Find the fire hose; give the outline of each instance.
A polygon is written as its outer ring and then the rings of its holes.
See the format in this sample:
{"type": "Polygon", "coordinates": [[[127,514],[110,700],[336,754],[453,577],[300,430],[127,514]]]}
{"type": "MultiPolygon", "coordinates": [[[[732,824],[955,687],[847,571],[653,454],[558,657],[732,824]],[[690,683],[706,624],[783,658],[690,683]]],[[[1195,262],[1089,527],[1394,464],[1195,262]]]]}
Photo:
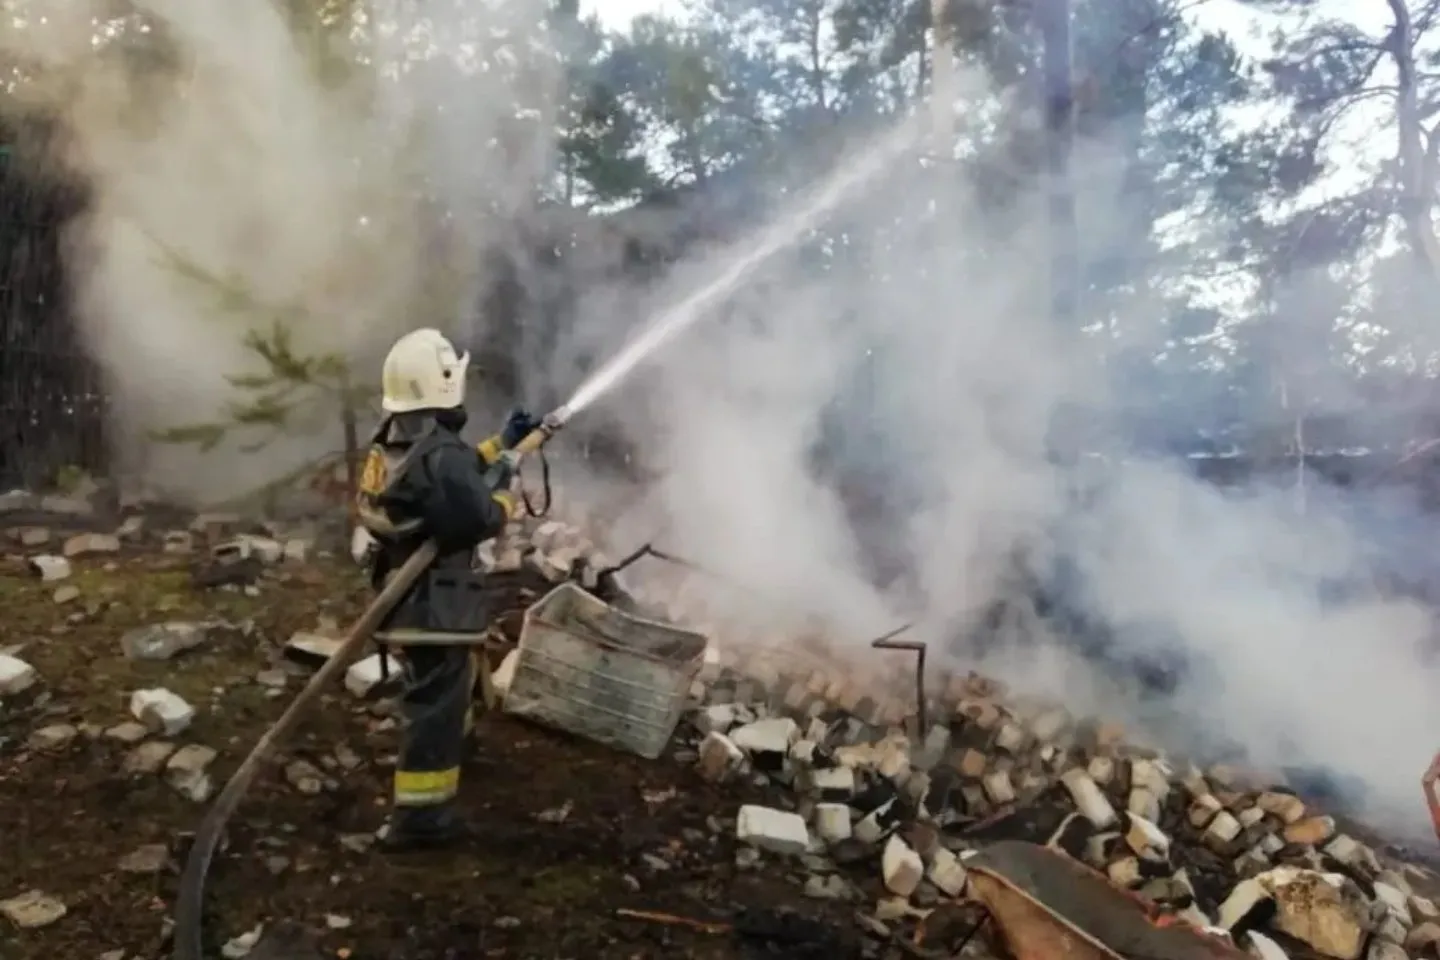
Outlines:
{"type": "MultiPolygon", "coordinates": [[[[206,877],[227,825],[264,764],[278,746],[291,735],[324,690],[356,660],[376,629],[438,555],[435,541],[426,541],[396,572],[346,634],[340,646],[299,693],[276,722],[264,734],[230,778],[198,827],[180,881],[175,913],[173,960],[203,960],[203,917],[206,877]]],[[[568,421],[570,410],[564,406],[547,416],[541,425],[509,451],[518,458],[537,452],[568,421]]]]}

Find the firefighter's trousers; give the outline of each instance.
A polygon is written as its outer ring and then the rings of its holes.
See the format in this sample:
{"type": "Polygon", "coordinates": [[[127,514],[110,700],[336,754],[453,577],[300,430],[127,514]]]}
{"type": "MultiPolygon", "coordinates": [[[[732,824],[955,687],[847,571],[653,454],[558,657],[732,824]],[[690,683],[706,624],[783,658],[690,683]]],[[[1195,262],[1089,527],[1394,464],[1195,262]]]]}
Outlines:
{"type": "Polygon", "coordinates": [[[398,808],[435,807],[449,803],[458,793],[461,766],[473,720],[472,699],[477,674],[475,645],[408,645],[403,651],[404,688],[401,699],[403,740],[394,778],[394,805],[398,808]]]}

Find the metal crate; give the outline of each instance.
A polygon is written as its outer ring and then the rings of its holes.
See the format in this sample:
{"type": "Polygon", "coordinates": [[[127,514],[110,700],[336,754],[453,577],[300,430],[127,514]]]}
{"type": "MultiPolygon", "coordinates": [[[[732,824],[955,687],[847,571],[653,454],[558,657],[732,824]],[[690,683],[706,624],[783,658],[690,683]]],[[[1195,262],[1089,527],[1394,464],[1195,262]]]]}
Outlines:
{"type": "Polygon", "coordinates": [[[515,671],[504,701],[504,711],[651,759],[661,755],[686,707],[689,690],[703,663],[707,637],[657,620],[643,619],[612,607],[570,582],[554,589],[525,612],[515,671]]]}

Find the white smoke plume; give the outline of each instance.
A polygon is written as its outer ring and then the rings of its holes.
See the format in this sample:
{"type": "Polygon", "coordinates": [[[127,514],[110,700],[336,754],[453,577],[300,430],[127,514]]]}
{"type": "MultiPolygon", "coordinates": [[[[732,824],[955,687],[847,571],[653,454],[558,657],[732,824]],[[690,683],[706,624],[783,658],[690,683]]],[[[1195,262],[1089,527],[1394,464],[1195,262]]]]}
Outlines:
{"type": "MultiPolygon", "coordinates": [[[[567,494],[607,524],[614,553],[650,538],[747,586],[740,590],[693,578],[684,585],[703,615],[756,639],[779,643],[817,614],[837,641],[858,643],[910,618],[918,635],[962,663],[997,670],[1018,687],[1067,700],[1075,711],[1121,717],[1185,748],[1238,741],[1258,766],[1316,763],[1364,781],[1367,812],[1406,834],[1426,828],[1418,779],[1438,743],[1440,678],[1429,656],[1431,617],[1413,604],[1366,593],[1336,601],[1325,586],[1363,571],[1360,542],[1322,497],[1301,517],[1290,494],[1222,491],[1191,476],[1183,463],[1113,458],[1082,512],[1046,454],[1056,413],[1080,406],[1102,439],[1121,432],[1101,372],[1116,341],[1056,330],[1046,314],[1043,197],[1016,197],[1002,226],[958,167],[912,158],[814,228],[861,257],[833,270],[812,254],[780,257],[723,308],[688,331],[582,416],[624,431],[649,479],[641,491],[584,479],[568,450],[567,494]],[[1066,569],[1065,603],[1126,653],[1179,653],[1189,660],[1177,691],[1154,703],[1068,641],[1065,622],[1042,616],[1015,563],[1042,574],[1066,569]],[[817,468],[813,452],[820,438],[845,467],[846,484],[817,468]],[[837,394],[865,400],[835,412],[837,394]],[[846,512],[869,499],[891,509],[846,512]]],[[[377,62],[394,63],[410,43],[446,53],[425,69],[380,71],[365,81],[321,85],[274,8],[229,0],[146,0],[185,53],[177,81],[135,117],[118,108],[141,98],[90,46],[102,4],[71,0],[0,36],[0,51],[65,80],[41,90],[68,123],[71,162],[95,187],[80,277],[88,335],[116,385],[131,432],[224,403],[223,374],[243,372],[245,357],[215,300],[155,257],[157,241],[270,302],[297,304],[321,318],[303,331],[309,345],[343,351],[367,370],[397,331],[434,322],[481,286],[479,249],[513,238],[514,199],[545,173],[548,139],[507,133],[518,118],[547,111],[554,79],[537,65],[518,88],[502,57],[480,57],[486,21],[442,17],[418,33],[398,0],[369,38],[377,62]],[[434,279],[436,260],[460,265],[461,282],[434,279]],[[450,234],[437,258],[436,210],[450,234]],[[427,184],[430,206],[414,204],[414,182],[427,184]]],[[[659,302],[716,273],[755,242],[747,236],[728,248],[696,250],[661,283],[634,290],[614,278],[614,255],[573,253],[571,280],[583,288],[566,340],[528,364],[526,394],[563,397],[583,379],[574,357],[617,350],[659,302]]],[[[1125,206],[1103,143],[1076,156],[1086,237],[1118,235],[1125,206]]],[[[183,459],[182,488],[209,496],[274,475],[278,458],[231,455],[183,459]]],[[[510,37],[534,37],[542,12],[534,0],[494,12],[510,37]]],[[[982,104],[984,78],[969,76],[963,98],[982,104]]],[[[1119,317],[1116,328],[1146,330],[1146,316],[1119,317]]]]}
{"type": "MultiPolygon", "coordinates": [[[[1385,598],[1373,590],[1358,532],[1326,498],[1312,493],[1303,516],[1290,489],[1223,490],[1195,476],[1184,459],[1134,456],[1085,461],[1098,487],[1077,499],[1070,488],[1088,476],[1056,469],[1046,454],[1058,415],[1083,408],[1089,441],[1111,453],[1124,427],[1102,371],[1118,350],[1149,346],[1145,315],[1114,318],[1127,337],[1110,340],[1057,331],[1047,311],[1044,197],[1018,198],[1018,212],[1003,229],[977,209],[973,184],[929,171],[917,157],[816,229],[866,249],[865,269],[827,269],[802,256],[781,258],[710,320],[682,335],[628,386],[596,404],[615,410],[658,480],[614,522],[625,547],[657,532],[659,544],[746,585],[744,590],[699,576],[688,583],[705,617],[727,619],[736,636],[782,644],[808,615],[823,614],[831,637],[858,644],[907,619],[919,621],[913,633],[963,665],[996,671],[1023,692],[1055,697],[1078,711],[1128,721],[1138,732],[1200,757],[1234,756],[1267,772],[1314,767],[1364,785],[1344,793],[1378,823],[1412,839],[1430,835],[1419,778],[1436,749],[1440,721],[1431,614],[1411,600],[1385,598]],[[863,489],[849,494],[902,505],[872,522],[846,513],[835,479],[818,475],[812,454],[833,403],[862,379],[871,402],[839,416],[832,441],[863,489]],[[1110,643],[1110,658],[1097,661],[1070,621],[1040,609],[1016,558],[1077,616],[1110,643]],[[1138,658],[1172,666],[1174,690],[1146,697],[1120,663],[1138,658]],[[908,573],[887,582],[874,568],[895,556],[908,573]],[[1353,587],[1345,598],[1330,596],[1337,582],[1353,587]]],[[[1105,235],[1128,212],[1113,175],[1116,155],[1093,143],[1076,157],[1086,235],[1105,235]]],[[[617,311],[613,289],[576,321],[588,342],[609,324],[613,351],[634,328],[634,309],[617,311]]],[[[749,234],[726,252],[705,254],[681,269],[711,275],[755,245],[749,234]]],[[[1338,408],[1350,397],[1321,397],[1338,408]]]]}
{"type": "Polygon", "coordinates": [[[277,318],[290,329],[301,356],[338,355],[368,375],[393,337],[413,326],[471,327],[483,244],[503,241],[509,199],[525,196],[545,173],[549,148],[546,119],[556,74],[545,49],[539,4],[379,3],[359,17],[360,5],[318,4],[309,15],[353,16],[352,50],[333,50],[338,35],[300,27],[280,2],[138,0],[121,14],[110,0],[15,3],[0,35],[0,56],[24,69],[18,100],[62,120],[65,163],[91,187],[91,203],[70,244],[86,338],[104,367],[117,404],[123,459],[170,492],[208,502],[240,494],[341,445],[338,411],[320,395],[304,399],[291,426],[257,455],[245,448],[266,433],[237,436],[215,451],[145,441],[156,430],[224,420],[227,405],[245,402],[226,378],[267,372],[243,342],[248,328],[265,333],[277,318]]]}

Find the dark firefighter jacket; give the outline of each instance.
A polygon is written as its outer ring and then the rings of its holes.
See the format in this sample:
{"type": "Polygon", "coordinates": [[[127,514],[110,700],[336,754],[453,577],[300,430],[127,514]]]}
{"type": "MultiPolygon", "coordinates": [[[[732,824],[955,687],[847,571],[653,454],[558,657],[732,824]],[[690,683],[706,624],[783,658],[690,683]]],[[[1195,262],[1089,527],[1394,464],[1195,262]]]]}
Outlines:
{"type": "Polygon", "coordinates": [[[476,545],[500,534],[516,508],[509,490],[492,488],[484,472],[501,450],[498,438],[490,437],[477,448],[469,446],[457,433],[464,422],[464,411],[422,411],[389,417],[377,431],[366,460],[357,503],[360,520],[379,542],[371,573],[377,590],[427,537],[437,540],[438,558],[383,622],[375,635],[378,640],[403,644],[408,638],[430,642],[474,642],[485,629],[487,617],[482,575],[472,569],[476,545]]]}

